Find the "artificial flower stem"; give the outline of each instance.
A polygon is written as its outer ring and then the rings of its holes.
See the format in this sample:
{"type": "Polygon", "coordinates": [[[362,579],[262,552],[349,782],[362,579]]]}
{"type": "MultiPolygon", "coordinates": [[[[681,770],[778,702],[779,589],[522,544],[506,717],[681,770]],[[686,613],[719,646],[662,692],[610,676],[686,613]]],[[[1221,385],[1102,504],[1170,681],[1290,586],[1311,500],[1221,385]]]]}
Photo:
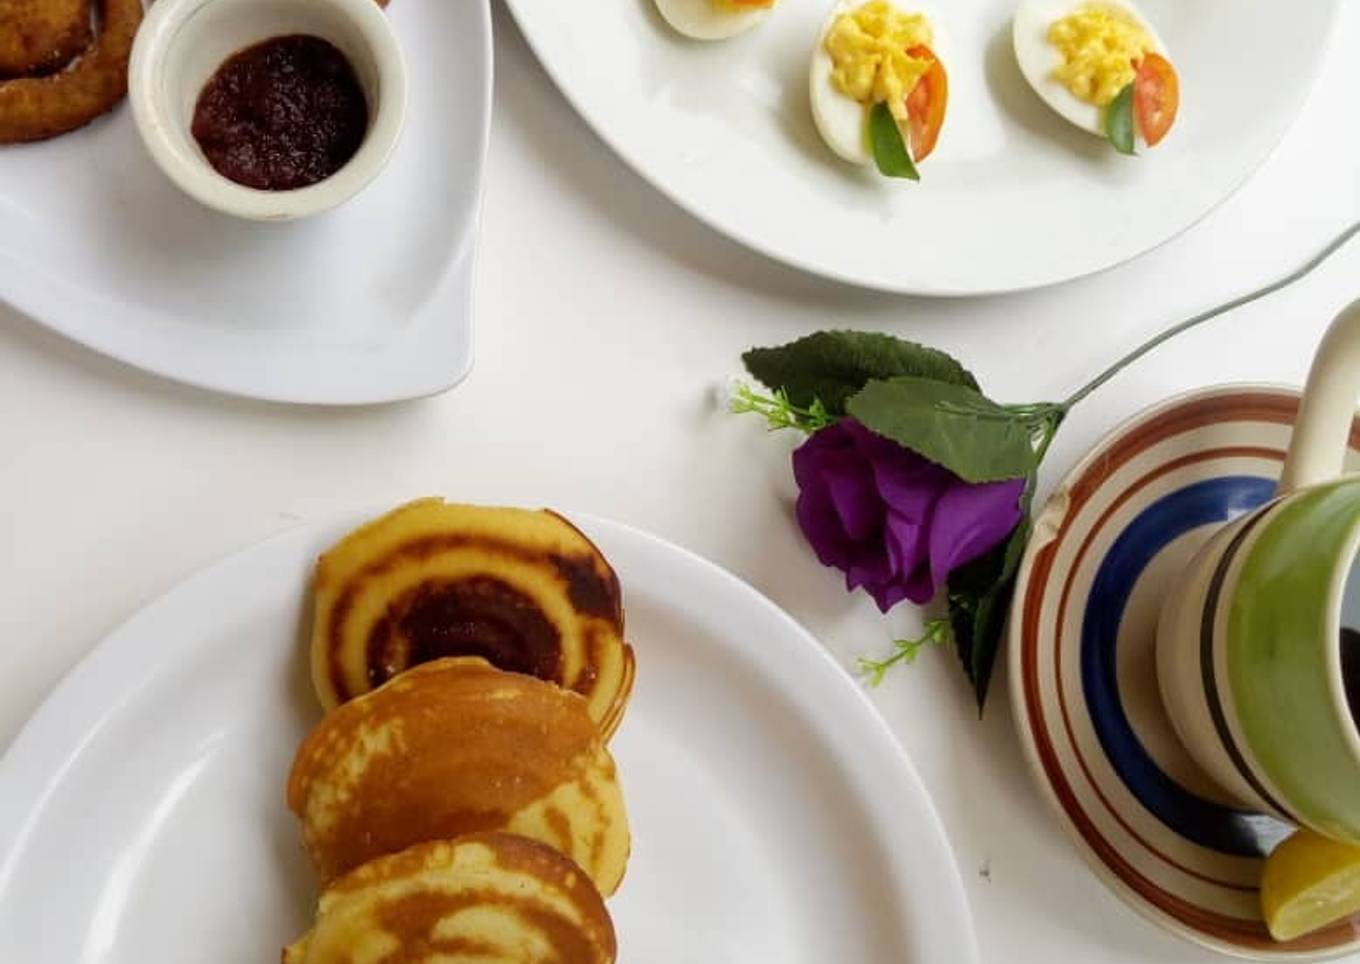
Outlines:
{"type": "Polygon", "coordinates": [[[1035,467],[1041,464],[1065,417],[1065,409],[1055,408],[1045,419],[1043,427],[1040,432],[1039,439],[1035,454],[1035,467]]]}
{"type": "Polygon", "coordinates": [[[776,391],[773,396],[763,395],[752,390],[748,384],[738,384],[728,407],[732,414],[755,413],[764,418],[770,432],[788,428],[795,428],[809,434],[836,421],[816,399],[808,409],[793,405],[783,391],[776,391]]]}
{"type": "Polygon", "coordinates": [[[913,663],[921,650],[928,645],[941,645],[951,641],[952,635],[949,620],[943,616],[927,620],[922,635],[916,638],[894,640],[894,652],[882,659],[876,660],[860,656],[857,661],[860,675],[867,677],[869,687],[877,687],[891,668],[898,663],[913,663]]]}
{"type": "Polygon", "coordinates": [[[1114,363],[1058,405],[1065,412],[1109,381],[1126,367],[1176,336],[1235,309],[1281,290],[1309,274],[1360,232],[1360,221],[1348,227],[1301,267],[1274,282],[1183,321],[1163,331],[1114,363]]]}

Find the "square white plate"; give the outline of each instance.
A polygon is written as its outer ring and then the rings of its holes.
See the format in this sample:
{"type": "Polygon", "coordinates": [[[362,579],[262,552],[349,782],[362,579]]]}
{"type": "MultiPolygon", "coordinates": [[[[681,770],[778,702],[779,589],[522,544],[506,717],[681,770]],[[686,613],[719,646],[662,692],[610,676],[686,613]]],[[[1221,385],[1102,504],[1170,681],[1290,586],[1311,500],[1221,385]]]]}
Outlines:
{"type": "Polygon", "coordinates": [[[471,281],[491,104],[492,52],[488,0],[435,3],[394,0],[389,10],[409,67],[409,112],[401,141],[385,171],[353,201],[328,214],[294,223],[250,223],[210,211],[182,194],[155,166],[139,139],[126,103],[84,129],[44,143],[0,147],[0,298],[59,332],[115,358],[177,380],[228,393],[278,401],[327,404],[362,404],[423,396],[453,387],[471,368],[471,281]]]}

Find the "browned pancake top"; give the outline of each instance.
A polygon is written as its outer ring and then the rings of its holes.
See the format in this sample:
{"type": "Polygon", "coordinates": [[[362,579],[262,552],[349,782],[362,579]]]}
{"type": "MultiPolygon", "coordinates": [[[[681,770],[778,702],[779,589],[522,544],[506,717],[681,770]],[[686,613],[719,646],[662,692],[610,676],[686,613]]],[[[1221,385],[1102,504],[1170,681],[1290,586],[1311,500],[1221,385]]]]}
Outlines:
{"type": "Polygon", "coordinates": [[[561,964],[607,964],[616,958],[616,942],[612,923],[600,895],[577,866],[547,846],[514,834],[490,833],[416,845],[397,854],[373,860],[335,882],[322,897],[317,929],[285,955],[285,960],[315,964],[348,964],[352,948],[377,939],[386,949],[379,964],[423,964],[442,954],[522,964],[515,948],[535,947],[533,960],[561,964]],[[493,911],[495,916],[462,914],[471,910],[493,911]]]}
{"type": "Polygon", "coordinates": [[[427,498],[399,507],[352,532],[319,557],[314,580],[315,616],[312,638],[313,677],[323,706],[332,707],[385,683],[411,666],[444,657],[477,656],[504,670],[532,675],[582,694],[607,740],[619,723],[634,679],[634,656],[623,638],[623,608],[618,578],[598,549],[577,528],[556,513],[512,508],[462,505],[427,498]]]}
{"type": "Polygon", "coordinates": [[[395,852],[414,842],[505,828],[511,816],[601,764],[602,745],[583,698],[531,677],[499,671],[478,659],[448,659],[422,664],[367,695],[340,706],[317,725],[299,748],[288,783],[288,806],[303,819],[304,836],[323,879],[330,879],[378,855],[395,852]]]}

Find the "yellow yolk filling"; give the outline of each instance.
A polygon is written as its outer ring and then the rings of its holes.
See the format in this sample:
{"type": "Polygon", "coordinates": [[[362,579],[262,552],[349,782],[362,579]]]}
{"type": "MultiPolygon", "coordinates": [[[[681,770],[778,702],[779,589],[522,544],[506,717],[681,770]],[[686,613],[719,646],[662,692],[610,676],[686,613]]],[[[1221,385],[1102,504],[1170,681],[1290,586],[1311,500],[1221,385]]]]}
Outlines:
{"type": "Polygon", "coordinates": [[[933,31],[929,21],[924,15],[900,13],[884,0],[872,0],[836,18],[826,35],[824,45],[833,62],[831,78],[834,87],[843,94],[866,105],[884,102],[899,121],[907,120],[906,98],[930,67],[931,60],[910,56],[906,50],[918,46],[930,46],[933,42],[933,31]]]}
{"type": "Polygon", "coordinates": [[[1108,105],[1136,76],[1134,64],[1155,47],[1153,39],[1131,15],[1118,7],[1090,3],[1051,25],[1046,38],[1058,51],[1062,61],[1052,73],[1076,99],[1101,107],[1108,105]]]}

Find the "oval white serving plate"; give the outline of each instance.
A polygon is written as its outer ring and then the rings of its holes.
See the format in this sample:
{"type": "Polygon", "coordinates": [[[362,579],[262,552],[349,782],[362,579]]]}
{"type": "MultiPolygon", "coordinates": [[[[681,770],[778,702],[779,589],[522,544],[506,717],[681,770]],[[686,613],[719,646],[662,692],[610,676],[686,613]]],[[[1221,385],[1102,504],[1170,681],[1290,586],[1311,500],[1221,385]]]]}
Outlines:
{"type": "MultiPolygon", "coordinates": [[[[579,519],[620,573],[639,676],[631,704],[614,742],[634,834],[633,856],[623,886],[611,904],[624,962],[736,964],[974,964],[977,954],[962,886],[939,820],[909,761],[859,688],[800,626],[756,591],[724,571],[668,543],[611,522],[579,519]]],[[[291,531],[192,576],[114,632],[54,691],[0,762],[0,946],[27,964],[108,964],[156,961],[197,964],[269,960],[308,923],[315,887],[283,796],[286,773],[297,743],[319,714],[306,669],[307,584],[315,555],[363,518],[355,517],[291,531]]]]}
{"type": "Polygon", "coordinates": [[[80,131],[38,144],[0,146],[0,298],[40,322],[100,352],[172,379],[227,393],[279,401],[338,405],[383,402],[429,395],[447,389],[467,374],[472,362],[472,273],[492,92],[492,43],[488,0],[433,4],[394,0],[388,11],[406,57],[409,85],[408,114],[401,140],[382,174],[359,195],[333,212],[297,223],[250,223],[207,209],[182,193],[155,165],[139,139],[127,103],[80,131]]]}
{"type": "Polygon", "coordinates": [[[830,0],[783,0],[755,30],[730,41],[707,43],[686,40],[667,27],[650,0],[597,0],[589,5],[506,0],[531,46],[570,102],[616,152],[668,197],[716,229],[765,254],[810,272],[871,288],[928,295],[969,295],[1025,289],[1071,279],[1121,263],[1167,240],[1205,215],[1261,164],[1300,110],[1331,32],[1337,0],[1308,0],[1284,8],[1270,0],[1140,1],[1169,47],[1180,73],[1183,103],[1177,126],[1160,147],[1136,159],[1121,158],[1102,140],[1072,127],[1041,101],[1022,77],[1012,52],[1010,20],[1018,0],[962,0],[920,4],[934,12],[950,82],[948,117],[935,153],[921,165],[921,184],[894,182],[836,159],[817,134],[810,114],[807,75],[810,56],[831,5],[830,0]]]}

